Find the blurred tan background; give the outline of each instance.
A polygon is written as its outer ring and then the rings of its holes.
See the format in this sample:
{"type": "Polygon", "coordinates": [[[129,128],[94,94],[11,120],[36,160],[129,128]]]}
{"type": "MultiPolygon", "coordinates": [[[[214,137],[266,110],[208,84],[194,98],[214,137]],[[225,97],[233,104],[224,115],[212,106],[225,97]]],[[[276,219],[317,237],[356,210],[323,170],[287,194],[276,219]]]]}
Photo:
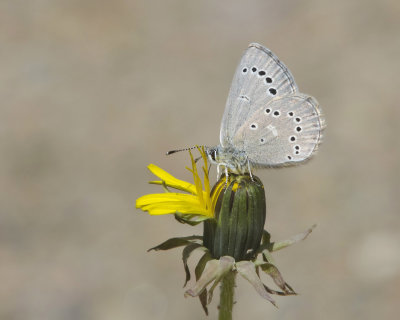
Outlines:
{"type": "MultiPolygon", "coordinates": [[[[160,189],[146,184],[152,177],[145,167],[154,162],[180,178],[191,179],[183,168],[190,163],[186,153],[164,156],[166,150],[198,144],[214,145],[218,143],[219,126],[233,73],[243,51],[250,42],[259,42],[274,51],[293,73],[301,90],[318,98],[327,119],[326,139],[315,159],[303,167],[258,171],[267,189],[268,209],[266,226],[275,240],[284,239],[317,223],[318,227],[306,241],[274,255],[286,280],[301,294],[295,297],[277,297],[279,310],[260,298],[246,281],[238,280],[234,319],[395,319],[400,312],[400,204],[399,82],[400,62],[400,1],[345,0],[269,1],[100,0],[1,0],[0,8],[0,319],[157,319],[205,319],[197,299],[184,299],[184,277],[180,250],[147,254],[146,249],[170,237],[201,234],[202,228],[177,224],[172,216],[152,217],[135,209],[135,198],[160,189]]],[[[216,319],[217,305],[215,300],[210,308],[210,319],[216,319]]]]}

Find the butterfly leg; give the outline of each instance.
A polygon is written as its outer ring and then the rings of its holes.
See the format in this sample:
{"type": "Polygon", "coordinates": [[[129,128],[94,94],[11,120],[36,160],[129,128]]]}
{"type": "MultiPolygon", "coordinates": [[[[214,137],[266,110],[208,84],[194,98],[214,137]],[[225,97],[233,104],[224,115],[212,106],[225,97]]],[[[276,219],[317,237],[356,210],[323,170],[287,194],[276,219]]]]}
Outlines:
{"type": "Polygon", "coordinates": [[[217,180],[219,180],[221,174],[220,169],[221,164],[218,164],[217,167],[217,180]]]}
{"type": "Polygon", "coordinates": [[[253,176],[251,170],[250,163],[247,157],[247,163],[249,174],[250,176],[252,181],[254,182],[253,176]]]}
{"type": "Polygon", "coordinates": [[[224,166],[224,170],[226,178],[226,183],[228,183],[228,167],[223,163],[219,163],[217,166],[217,180],[218,180],[221,178],[222,174],[220,168],[222,166],[224,166]]]}
{"type": "Polygon", "coordinates": [[[226,180],[226,184],[228,184],[228,169],[226,165],[225,168],[225,172],[226,180]]]}

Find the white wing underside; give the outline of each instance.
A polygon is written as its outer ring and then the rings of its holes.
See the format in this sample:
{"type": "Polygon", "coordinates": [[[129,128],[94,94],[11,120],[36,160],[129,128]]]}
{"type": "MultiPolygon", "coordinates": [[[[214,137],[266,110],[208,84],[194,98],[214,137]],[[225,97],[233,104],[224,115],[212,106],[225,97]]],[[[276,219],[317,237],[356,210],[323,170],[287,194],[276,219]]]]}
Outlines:
{"type": "Polygon", "coordinates": [[[269,50],[258,44],[251,44],[244,53],[238,66],[233,79],[221,125],[220,140],[222,148],[231,148],[245,152],[252,166],[260,167],[293,165],[306,160],[315,152],[322,138],[322,131],[324,127],[324,121],[316,100],[310,96],[299,93],[292,75],[285,65],[269,50]]]}

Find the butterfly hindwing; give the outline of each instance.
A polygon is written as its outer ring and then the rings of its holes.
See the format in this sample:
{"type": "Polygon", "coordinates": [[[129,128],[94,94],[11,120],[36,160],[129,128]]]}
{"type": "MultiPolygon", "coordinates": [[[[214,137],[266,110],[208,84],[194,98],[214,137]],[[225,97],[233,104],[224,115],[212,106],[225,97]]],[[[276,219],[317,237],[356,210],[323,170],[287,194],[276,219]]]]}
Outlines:
{"type": "Polygon", "coordinates": [[[324,120],[319,109],[318,103],[313,97],[303,94],[297,93],[273,99],[268,103],[253,113],[251,117],[247,119],[236,133],[233,139],[233,144],[237,148],[246,152],[248,159],[253,166],[258,167],[269,167],[291,165],[300,163],[310,158],[317,148],[322,138],[322,131],[324,127],[324,120]]]}

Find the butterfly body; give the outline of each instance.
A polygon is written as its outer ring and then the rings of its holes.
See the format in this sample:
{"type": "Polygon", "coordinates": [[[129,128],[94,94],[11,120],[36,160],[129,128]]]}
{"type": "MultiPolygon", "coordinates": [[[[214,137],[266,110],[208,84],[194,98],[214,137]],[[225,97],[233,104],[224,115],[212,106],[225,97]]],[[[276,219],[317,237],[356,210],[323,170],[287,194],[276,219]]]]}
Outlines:
{"type": "Polygon", "coordinates": [[[288,166],[298,164],[307,160],[314,154],[322,140],[322,133],[325,126],[324,119],[321,114],[318,103],[313,97],[299,92],[293,77],[287,67],[268,49],[258,44],[250,44],[244,53],[234,75],[221,125],[220,136],[220,145],[210,148],[206,148],[207,155],[212,163],[225,167],[225,172],[231,172],[239,174],[250,173],[255,168],[288,166]]]}

